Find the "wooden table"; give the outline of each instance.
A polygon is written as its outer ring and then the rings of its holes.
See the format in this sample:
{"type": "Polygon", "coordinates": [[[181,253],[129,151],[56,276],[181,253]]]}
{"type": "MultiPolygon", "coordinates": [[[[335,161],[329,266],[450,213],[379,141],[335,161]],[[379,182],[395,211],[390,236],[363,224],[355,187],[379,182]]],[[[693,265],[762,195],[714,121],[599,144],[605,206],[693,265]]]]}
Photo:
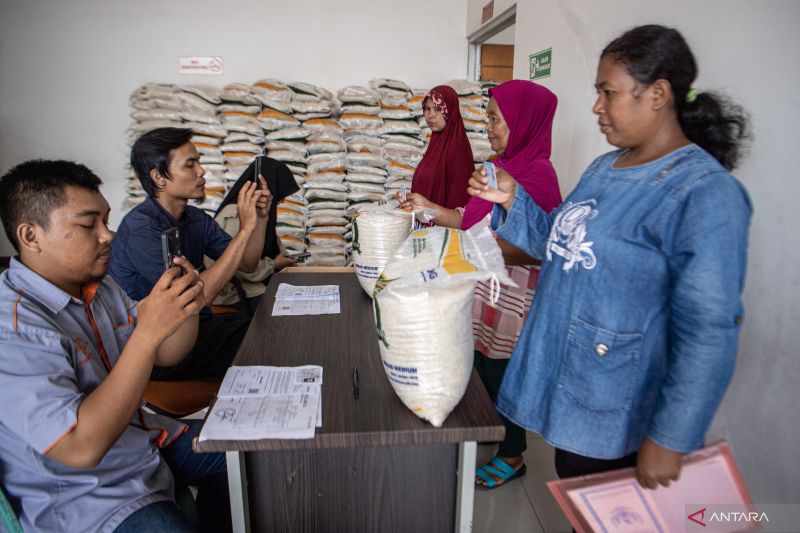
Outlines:
{"type": "Polygon", "coordinates": [[[193,443],[196,452],[227,452],[234,531],[315,532],[471,532],[476,441],[499,441],[505,430],[478,376],[473,372],[466,394],[441,428],[436,428],[412,414],[396,396],[383,370],[375,328],[371,301],[351,271],[278,274],[273,276],[233,364],[291,366],[313,364],[323,366],[322,407],[323,423],[311,440],[206,441],[193,443]],[[275,293],[280,282],[302,285],[339,284],[342,314],[310,316],[271,316],[275,293]],[[352,377],[354,364],[358,367],[360,386],[358,399],[353,398],[352,377]]]}

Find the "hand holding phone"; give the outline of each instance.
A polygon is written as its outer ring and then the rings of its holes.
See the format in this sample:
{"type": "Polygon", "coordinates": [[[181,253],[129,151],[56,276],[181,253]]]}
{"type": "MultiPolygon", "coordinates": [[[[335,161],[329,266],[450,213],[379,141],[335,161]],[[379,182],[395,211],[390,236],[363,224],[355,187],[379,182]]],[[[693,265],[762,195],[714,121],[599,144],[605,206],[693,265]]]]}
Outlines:
{"type": "Polygon", "coordinates": [[[259,177],[261,173],[261,155],[256,155],[254,162],[254,172],[253,181],[255,184],[256,189],[260,189],[261,186],[260,182],[259,177]]]}
{"type": "MultiPolygon", "coordinates": [[[[175,257],[181,256],[180,240],[178,227],[172,227],[161,233],[162,255],[162,259],[164,264],[165,270],[180,265],[175,265],[173,261],[175,257]]],[[[185,273],[184,268],[180,266],[182,274],[185,273]]]]}
{"type": "Polygon", "coordinates": [[[303,252],[301,253],[294,254],[292,255],[288,255],[287,258],[292,260],[299,261],[304,260],[310,257],[311,254],[308,252],[303,252]]]}
{"type": "Polygon", "coordinates": [[[495,167],[493,163],[489,161],[485,161],[483,165],[485,170],[486,176],[488,180],[487,184],[490,188],[497,189],[498,185],[497,183],[495,167]]]}

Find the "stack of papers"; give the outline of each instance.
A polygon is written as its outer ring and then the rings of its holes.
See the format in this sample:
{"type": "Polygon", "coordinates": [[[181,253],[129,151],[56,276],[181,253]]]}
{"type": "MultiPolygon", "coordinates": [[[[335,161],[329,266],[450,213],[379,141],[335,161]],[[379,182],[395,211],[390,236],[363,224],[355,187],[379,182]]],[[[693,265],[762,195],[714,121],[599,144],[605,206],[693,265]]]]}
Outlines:
{"type": "Polygon", "coordinates": [[[322,366],[308,365],[299,367],[248,366],[233,366],[228,369],[215,402],[205,422],[199,437],[199,441],[212,440],[306,439],[314,437],[316,427],[321,427],[321,402],[322,366]]]}
{"type": "Polygon", "coordinates": [[[340,294],[338,285],[296,286],[281,282],[276,293],[272,316],[305,315],[340,314],[340,294]]]}

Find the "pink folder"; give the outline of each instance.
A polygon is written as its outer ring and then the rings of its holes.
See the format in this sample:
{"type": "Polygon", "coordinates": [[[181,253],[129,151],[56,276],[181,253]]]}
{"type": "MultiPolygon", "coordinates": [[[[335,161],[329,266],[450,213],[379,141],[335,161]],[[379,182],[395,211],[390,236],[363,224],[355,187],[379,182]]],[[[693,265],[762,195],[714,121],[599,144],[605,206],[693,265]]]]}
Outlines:
{"type": "MultiPolygon", "coordinates": [[[[636,480],[634,468],[629,468],[592,475],[547,482],[547,486],[578,533],[601,532],[628,533],[702,531],[708,518],[707,511],[712,505],[741,506],[742,510],[755,511],[727,443],[721,442],[685,456],[683,468],[679,480],[666,488],[660,486],[654,490],[643,489],[636,480]]],[[[758,525],[750,524],[737,530],[758,530],[758,525]]]]}

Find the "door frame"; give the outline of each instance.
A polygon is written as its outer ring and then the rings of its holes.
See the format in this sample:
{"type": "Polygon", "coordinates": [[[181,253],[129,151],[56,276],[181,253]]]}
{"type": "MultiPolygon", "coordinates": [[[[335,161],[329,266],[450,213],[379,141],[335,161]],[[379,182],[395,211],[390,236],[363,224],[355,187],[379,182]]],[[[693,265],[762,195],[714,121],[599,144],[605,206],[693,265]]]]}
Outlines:
{"type": "Polygon", "coordinates": [[[490,38],[516,23],[516,4],[514,4],[487,23],[476,30],[467,37],[468,45],[467,79],[471,81],[479,80],[481,67],[481,45],[490,38]]]}

